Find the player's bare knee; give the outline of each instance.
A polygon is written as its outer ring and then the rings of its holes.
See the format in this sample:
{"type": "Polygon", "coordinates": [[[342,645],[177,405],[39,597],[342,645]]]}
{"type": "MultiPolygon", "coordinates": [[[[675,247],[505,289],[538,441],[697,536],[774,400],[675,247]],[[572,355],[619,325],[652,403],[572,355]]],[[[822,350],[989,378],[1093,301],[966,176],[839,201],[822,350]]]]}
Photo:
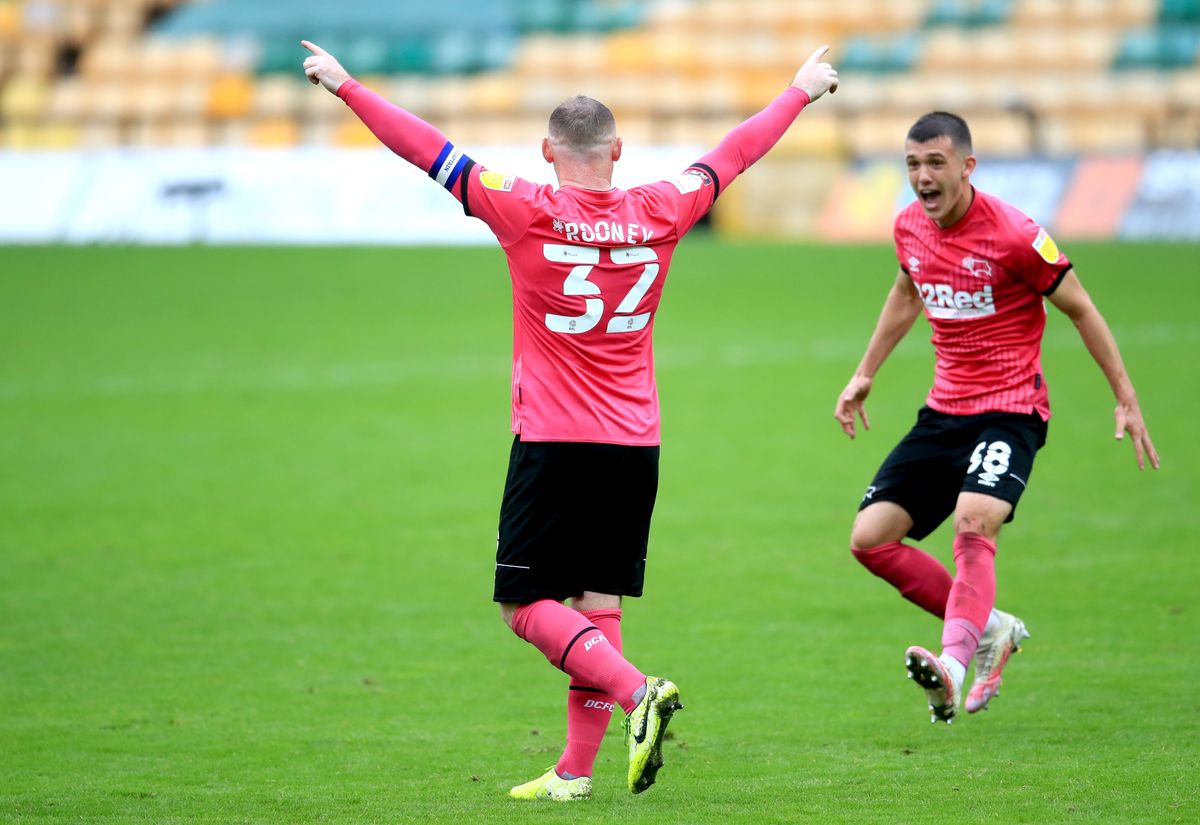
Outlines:
{"type": "Polygon", "coordinates": [[[871,528],[863,527],[861,528],[856,525],[851,534],[850,541],[850,551],[856,556],[862,552],[878,546],[886,542],[881,540],[879,531],[871,528]]]}
{"type": "Polygon", "coordinates": [[[861,552],[894,542],[902,540],[907,533],[908,523],[896,523],[890,519],[869,518],[861,515],[856,520],[850,536],[850,551],[856,555],[861,552]]]}
{"type": "Polygon", "coordinates": [[[989,539],[995,539],[1000,529],[1002,520],[982,514],[974,513],[962,513],[955,516],[954,526],[955,534],[974,533],[982,535],[989,539]]]}

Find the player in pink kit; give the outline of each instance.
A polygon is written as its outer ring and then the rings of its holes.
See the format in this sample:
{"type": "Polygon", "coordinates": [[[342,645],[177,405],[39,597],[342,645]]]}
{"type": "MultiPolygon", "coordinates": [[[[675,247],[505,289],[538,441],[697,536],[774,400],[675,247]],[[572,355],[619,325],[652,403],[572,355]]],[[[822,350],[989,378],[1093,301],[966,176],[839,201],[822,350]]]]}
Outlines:
{"type": "Polygon", "coordinates": [[[936,363],[934,384],[913,428],[887,457],[862,499],[851,537],[852,553],[867,569],[896,587],[904,597],[944,621],[940,657],[917,645],[905,652],[907,672],[926,692],[933,721],[951,722],[957,715],[966,668],[975,656],[975,677],[965,704],[969,713],[984,709],[998,690],[1004,665],[1028,635],[1022,620],[994,608],[996,539],[1002,524],[1009,521],[1029,480],[1035,454],[1045,441],[1050,410],[1039,350],[1045,323],[1045,297],[1074,322],[1086,347],[1104,373],[1116,397],[1116,439],[1130,433],[1139,469],[1160,464],[1113,336],[1063,254],[1045,230],[1015,208],[974,188],[968,179],[976,164],[968,125],[957,115],[936,111],[920,118],[910,129],[906,143],[907,174],[918,199],[896,217],[894,236],[900,268],[861,363],[836,403],[835,417],[848,437],[855,437],[855,415],[869,428],[864,402],[880,367],[923,309],[932,326],[936,363]],[[937,560],[902,539],[923,539],[953,512],[955,576],[937,560]]]}
{"type": "Polygon", "coordinates": [[[621,597],[642,595],[648,532],[657,489],[659,449],[659,413],[651,343],[654,317],[676,244],[711,207],[719,193],[775,144],[807,103],[836,88],[837,74],[817,50],[772,104],[730,132],[713,151],[670,179],[624,191],[611,186],[613,165],[623,151],[610,110],[586,96],[569,99],[552,113],[541,154],[554,168],[560,186],[540,185],[478,165],[433,127],[355,82],[331,55],[304,40],[311,55],[303,63],[309,78],[339,96],[387,147],[421,169],[459,200],[465,213],[486,222],[506,252],[513,289],[512,449],[501,509],[494,594],[507,625],[569,676],[566,749],[556,765],[543,775],[510,791],[515,798],[569,801],[590,798],[593,763],[615,704],[625,712],[629,789],[637,794],[652,785],[662,764],[661,741],[672,714],[680,708],[678,688],[667,679],[645,675],[622,656],[620,640],[621,597]]]}

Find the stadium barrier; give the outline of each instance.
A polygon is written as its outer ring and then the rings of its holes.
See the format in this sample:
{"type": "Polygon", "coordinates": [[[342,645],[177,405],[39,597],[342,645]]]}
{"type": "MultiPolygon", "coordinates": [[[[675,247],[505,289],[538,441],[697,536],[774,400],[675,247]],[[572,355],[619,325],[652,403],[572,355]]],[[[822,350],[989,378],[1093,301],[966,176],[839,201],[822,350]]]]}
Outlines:
{"type": "MultiPolygon", "coordinates": [[[[482,223],[464,218],[460,207],[421,172],[383,150],[298,149],[286,151],[231,148],[201,150],[112,150],[92,152],[0,153],[0,174],[5,196],[0,202],[0,243],[293,244],[483,244],[492,240],[482,223]]],[[[982,159],[972,179],[983,189],[1013,203],[1062,237],[1200,240],[1200,151],[1163,151],[1140,156],[1103,156],[1072,158],[982,159]]],[[[712,222],[717,231],[733,236],[814,238],[833,241],[889,241],[893,215],[912,198],[899,157],[846,163],[795,155],[770,155],[721,197],[712,222]]],[[[631,148],[617,167],[616,185],[625,187],[668,177],[703,153],[700,146],[631,148]]],[[[550,183],[554,175],[534,146],[469,148],[468,153],[492,169],[550,183]]]]}

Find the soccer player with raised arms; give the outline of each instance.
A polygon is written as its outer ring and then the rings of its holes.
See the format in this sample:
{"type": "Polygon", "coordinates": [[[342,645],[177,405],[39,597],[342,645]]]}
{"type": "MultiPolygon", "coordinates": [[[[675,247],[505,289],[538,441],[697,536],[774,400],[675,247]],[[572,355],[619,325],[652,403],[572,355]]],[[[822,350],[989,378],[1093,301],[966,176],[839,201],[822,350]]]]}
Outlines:
{"type": "Polygon", "coordinates": [[[435,128],[362,86],[329,53],[304,40],[306,76],[343,100],[387,148],[421,169],[460,202],[465,214],[486,222],[506,253],[513,292],[512,447],[500,518],[493,596],[507,625],[569,676],[566,749],[553,769],[510,792],[519,799],[581,800],[591,797],[593,764],[615,704],[626,713],[629,790],[638,794],[652,785],[662,764],[661,742],[670,717],[680,707],[678,687],[667,679],[646,675],[621,655],[621,597],[642,595],[649,526],[658,486],[659,412],[651,343],[655,315],[676,244],[709,211],[718,195],[774,145],[805,106],[837,86],[837,74],[818,48],[773,103],[734,129],[712,151],[669,179],[625,190],[611,186],[613,167],[623,150],[610,109],[590,97],[574,97],[554,109],[540,152],[553,167],[560,186],[541,185],[479,165],[435,128]]]}
{"type": "Polygon", "coordinates": [[[894,241],[900,267],[862,360],[836,404],[834,416],[850,439],[856,435],[856,414],[869,429],[865,402],[877,371],[923,310],[931,323],[936,360],[934,384],[914,426],[888,456],[864,494],[851,536],[852,553],[868,570],[895,586],[906,599],[943,620],[940,656],[918,645],[907,649],[905,660],[909,676],[925,691],[933,721],[952,722],[959,710],[964,673],[974,656],[977,670],[965,703],[969,713],[983,710],[997,693],[1005,663],[1029,634],[1020,618],[994,609],[996,590],[994,562],[1000,525],[1012,520],[1015,508],[1029,481],[1036,451],[1045,443],[1050,407],[1039,358],[1046,317],[1044,297],[1071,319],[1116,396],[1116,439],[1129,432],[1139,469],[1160,464],[1113,335],[1067,260],[1044,229],[1012,206],[975,188],[969,180],[976,163],[967,122],[953,113],[933,112],[918,119],[906,137],[908,179],[917,197],[895,220],[894,241]],[[903,539],[922,540],[953,513],[955,576],[939,561],[903,539]]]}

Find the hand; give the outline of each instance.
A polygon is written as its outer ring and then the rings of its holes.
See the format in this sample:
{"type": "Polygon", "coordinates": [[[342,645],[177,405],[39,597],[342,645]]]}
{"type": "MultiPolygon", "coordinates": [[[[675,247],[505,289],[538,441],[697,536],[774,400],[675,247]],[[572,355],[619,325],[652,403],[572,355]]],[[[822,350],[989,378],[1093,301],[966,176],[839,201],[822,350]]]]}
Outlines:
{"type": "Polygon", "coordinates": [[[816,100],[827,91],[831,93],[836,92],[838,85],[838,73],[828,62],[819,62],[829,50],[829,45],[823,45],[814,52],[797,72],[791,85],[804,90],[810,96],[810,102],[816,100]]]}
{"type": "Polygon", "coordinates": [[[855,374],[839,396],[835,409],[834,416],[847,436],[852,439],[856,436],[855,413],[861,418],[864,429],[869,430],[869,419],[863,402],[869,393],[872,385],[872,379],[867,377],[855,374]]]}
{"type": "Polygon", "coordinates": [[[1129,433],[1133,442],[1137,464],[1140,470],[1144,470],[1145,458],[1149,457],[1151,466],[1157,470],[1160,466],[1160,459],[1153,445],[1143,420],[1139,405],[1135,399],[1129,402],[1119,403],[1114,411],[1116,423],[1115,440],[1123,440],[1125,432],[1129,433]]]}
{"type": "Polygon", "coordinates": [[[316,45],[303,39],[300,44],[312,53],[305,59],[303,65],[305,72],[311,82],[315,85],[321,84],[329,91],[336,94],[337,90],[345,81],[350,79],[349,75],[335,58],[316,45]]]}

